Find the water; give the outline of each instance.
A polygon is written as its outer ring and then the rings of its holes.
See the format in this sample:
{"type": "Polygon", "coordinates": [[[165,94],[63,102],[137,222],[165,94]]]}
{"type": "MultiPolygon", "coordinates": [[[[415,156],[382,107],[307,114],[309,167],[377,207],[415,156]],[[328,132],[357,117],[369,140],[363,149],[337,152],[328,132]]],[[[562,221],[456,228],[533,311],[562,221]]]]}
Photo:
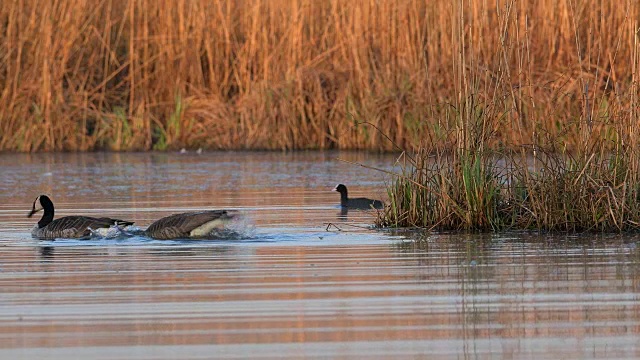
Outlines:
{"type": "Polygon", "coordinates": [[[72,359],[277,358],[431,358],[476,359],[640,358],[640,242],[637,236],[483,235],[426,234],[372,230],[373,213],[359,211],[340,214],[337,193],[330,191],[337,182],[345,182],[353,195],[384,198],[385,175],[335,160],[340,158],[390,170],[395,157],[369,154],[312,153],[78,154],[0,155],[0,358],[72,359]],[[169,213],[206,208],[236,209],[245,215],[246,239],[211,241],[157,241],[144,238],[40,241],[32,239],[29,232],[36,220],[25,218],[33,200],[41,192],[53,196],[57,216],[72,214],[101,214],[134,220],[142,227],[169,213]]]}

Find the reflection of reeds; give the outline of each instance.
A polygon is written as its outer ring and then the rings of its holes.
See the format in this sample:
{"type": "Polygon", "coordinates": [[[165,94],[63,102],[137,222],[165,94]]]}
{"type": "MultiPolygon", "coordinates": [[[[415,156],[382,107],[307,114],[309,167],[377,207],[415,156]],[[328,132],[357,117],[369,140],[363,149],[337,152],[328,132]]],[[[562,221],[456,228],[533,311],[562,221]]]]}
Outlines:
{"type": "MultiPolygon", "coordinates": [[[[425,138],[460,145],[451,129],[458,121],[448,105],[475,98],[479,104],[491,104],[495,137],[490,141],[516,144],[533,143],[545,132],[573,147],[584,139],[581,126],[588,123],[594,132],[607,132],[611,123],[632,125],[637,119],[638,24],[640,17],[640,4],[636,1],[506,1],[501,3],[415,0],[243,1],[211,1],[49,0],[1,1],[0,7],[0,149],[17,151],[111,149],[118,150],[179,148],[184,147],[289,149],[294,148],[357,148],[391,150],[393,146],[369,127],[356,125],[361,121],[372,122],[401,146],[409,147],[425,138]]],[[[480,107],[467,107],[463,119],[486,110],[480,107]]]]}

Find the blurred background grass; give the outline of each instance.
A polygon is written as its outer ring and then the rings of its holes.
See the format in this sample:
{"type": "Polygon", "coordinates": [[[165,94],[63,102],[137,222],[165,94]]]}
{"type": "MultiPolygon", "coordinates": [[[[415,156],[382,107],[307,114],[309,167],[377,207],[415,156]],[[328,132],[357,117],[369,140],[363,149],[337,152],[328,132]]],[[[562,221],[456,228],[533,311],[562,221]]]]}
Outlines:
{"type": "Polygon", "coordinates": [[[490,2],[478,0],[286,0],[218,1],[200,0],[12,0],[0,2],[0,151],[158,150],[188,148],[225,149],[346,149],[393,150],[395,146],[383,133],[403,149],[457,147],[471,126],[488,126],[483,142],[510,148],[543,142],[548,138],[571,149],[596,133],[604,142],[623,134],[626,139],[637,140],[640,1],[631,0],[519,0],[490,2]]]}

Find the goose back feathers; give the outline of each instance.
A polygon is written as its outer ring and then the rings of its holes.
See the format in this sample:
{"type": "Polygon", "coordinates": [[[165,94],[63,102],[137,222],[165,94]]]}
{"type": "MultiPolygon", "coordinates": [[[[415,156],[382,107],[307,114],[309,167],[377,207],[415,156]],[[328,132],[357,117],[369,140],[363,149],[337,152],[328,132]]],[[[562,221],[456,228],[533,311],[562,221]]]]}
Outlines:
{"type": "Polygon", "coordinates": [[[55,211],[53,203],[49,197],[45,195],[40,195],[34,200],[33,205],[28,217],[32,217],[37,212],[43,210],[43,216],[32,231],[32,236],[41,239],[70,238],[85,238],[91,236],[91,230],[102,228],[109,228],[115,225],[126,226],[133,225],[133,222],[104,217],[97,218],[86,216],[68,216],[59,218],[54,220],[54,215],[55,211]]]}
{"type": "Polygon", "coordinates": [[[210,210],[208,211],[191,212],[175,214],[162,218],[156,221],[149,226],[146,231],[147,236],[162,240],[196,238],[207,238],[214,229],[222,228],[228,221],[234,218],[235,214],[225,210],[210,210]]]}

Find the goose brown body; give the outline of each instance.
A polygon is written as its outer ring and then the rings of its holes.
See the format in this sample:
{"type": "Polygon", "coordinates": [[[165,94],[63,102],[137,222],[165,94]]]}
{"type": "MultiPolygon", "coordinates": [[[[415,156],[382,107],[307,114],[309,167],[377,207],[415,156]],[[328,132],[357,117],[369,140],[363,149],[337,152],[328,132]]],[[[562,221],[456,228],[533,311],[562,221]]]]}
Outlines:
{"type": "Polygon", "coordinates": [[[115,225],[119,225],[124,226],[133,225],[133,222],[117,219],[105,217],[100,218],[85,216],[66,216],[53,220],[55,211],[53,203],[47,195],[39,195],[34,202],[32,209],[28,215],[29,218],[37,212],[43,210],[43,216],[32,231],[32,236],[39,239],[72,238],[86,238],[91,236],[92,231],[101,228],[109,228],[115,225]]]}
{"type": "Polygon", "coordinates": [[[214,229],[222,227],[225,223],[234,218],[235,214],[226,210],[211,210],[207,211],[191,212],[175,214],[162,218],[156,221],[149,226],[146,231],[147,236],[152,238],[161,240],[199,238],[207,238],[214,229]]]}

